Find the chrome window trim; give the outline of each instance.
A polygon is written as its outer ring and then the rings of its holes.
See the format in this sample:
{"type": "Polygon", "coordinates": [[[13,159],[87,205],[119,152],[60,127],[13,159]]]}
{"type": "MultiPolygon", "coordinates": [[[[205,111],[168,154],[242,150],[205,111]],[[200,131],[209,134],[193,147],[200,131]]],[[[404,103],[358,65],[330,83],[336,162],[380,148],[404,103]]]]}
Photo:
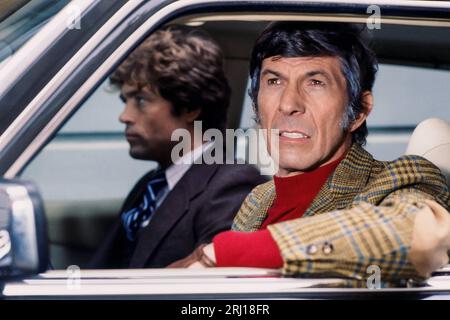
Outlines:
{"type": "MultiPolygon", "coordinates": [[[[149,28],[173,12],[184,7],[202,4],[212,4],[221,2],[221,0],[185,0],[174,2],[163,8],[148,19],[136,30],[117,48],[75,93],[64,105],[33,141],[7,170],[4,176],[6,178],[14,178],[45,142],[47,139],[65,119],[68,114],[74,109],[89,91],[108,71],[111,66],[134,45],[149,28]]],[[[391,1],[387,0],[367,2],[369,1],[348,0],[341,3],[344,4],[374,5],[397,5],[407,7],[419,7],[450,8],[450,3],[421,1],[391,1]]],[[[33,110],[39,107],[39,102],[49,96],[48,88],[54,79],[52,80],[25,109],[28,113],[33,110]],[[30,105],[34,107],[29,110],[30,105]]],[[[11,140],[12,129],[10,130],[11,125],[0,138],[0,151],[7,142],[11,140]]],[[[313,2],[319,4],[340,4],[332,0],[324,0],[313,2]]],[[[417,21],[419,25],[424,25],[423,19],[413,17],[408,19],[408,21],[417,21]]],[[[283,2],[297,3],[306,2],[311,3],[312,1],[287,0],[283,2]]],[[[25,118],[21,115],[15,120],[14,124],[18,125],[25,118]]],[[[405,18],[399,18],[391,17],[392,21],[400,20],[401,24],[405,23],[405,18]]],[[[97,34],[92,37],[88,43],[91,46],[97,42],[90,41],[98,38],[97,34]]],[[[273,0],[262,0],[254,2],[261,3],[271,3],[273,0]]],[[[114,15],[98,33],[116,17],[114,15]]],[[[60,76],[65,67],[55,77],[60,76]]],[[[55,83],[49,89],[57,87],[55,83]]],[[[78,53],[68,64],[79,55],[78,53]]],[[[428,22],[433,26],[433,21],[428,22]]],[[[121,7],[118,13],[123,11],[121,7]]],[[[137,0],[132,0],[128,2],[139,1],[137,0]]],[[[87,45],[80,50],[84,49],[87,45]]]]}
{"type": "MultiPolygon", "coordinates": [[[[76,68],[96,47],[114,28],[117,24],[117,21],[120,21],[140,4],[144,0],[130,0],[113,15],[78,51],[58,72],[34,98],[17,117],[4,132],[0,137],[0,150],[10,143],[14,136],[18,133],[21,128],[23,123],[27,122],[39,108],[63,82],[76,68]]],[[[6,74],[5,69],[1,72],[6,74]]]]}
{"type": "MultiPolygon", "coordinates": [[[[319,17],[321,22],[341,22],[360,23],[364,23],[367,21],[367,17],[353,16],[335,16],[327,14],[312,14],[304,15],[298,14],[294,15],[290,14],[269,14],[263,13],[268,16],[269,16],[278,21],[282,20],[286,21],[298,19],[300,16],[303,21],[316,21],[319,17]]],[[[450,20],[419,20],[400,18],[385,18],[381,17],[380,22],[385,24],[408,25],[415,26],[438,27],[450,27],[450,20]]],[[[232,14],[224,14],[216,16],[210,15],[203,17],[197,17],[197,14],[192,20],[188,17],[174,20],[175,23],[198,23],[214,21],[236,21],[232,14]]],[[[245,15],[239,15],[241,21],[262,21],[260,15],[256,14],[249,14],[245,15]]]]}

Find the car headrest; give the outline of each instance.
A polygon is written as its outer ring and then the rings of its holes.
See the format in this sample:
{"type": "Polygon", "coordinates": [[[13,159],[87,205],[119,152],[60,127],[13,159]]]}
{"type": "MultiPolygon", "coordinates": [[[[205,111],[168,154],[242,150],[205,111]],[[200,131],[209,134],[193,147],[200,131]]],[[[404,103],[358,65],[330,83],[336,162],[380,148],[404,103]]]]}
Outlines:
{"type": "Polygon", "coordinates": [[[407,147],[406,154],[413,154],[422,156],[437,166],[447,179],[447,185],[450,185],[450,123],[442,119],[435,118],[431,118],[421,122],[414,131],[407,147]]]}

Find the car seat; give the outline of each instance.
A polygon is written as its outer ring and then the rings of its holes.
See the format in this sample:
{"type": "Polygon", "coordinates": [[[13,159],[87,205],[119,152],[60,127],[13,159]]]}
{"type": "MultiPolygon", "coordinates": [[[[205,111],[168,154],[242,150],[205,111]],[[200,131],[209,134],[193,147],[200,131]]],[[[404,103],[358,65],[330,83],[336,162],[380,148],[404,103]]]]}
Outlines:
{"type": "Polygon", "coordinates": [[[423,121],[417,125],[411,137],[405,154],[413,154],[422,156],[437,166],[446,178],[448,187],[450,187],[450,122],[436,118],[430,118],[423,121]]]}

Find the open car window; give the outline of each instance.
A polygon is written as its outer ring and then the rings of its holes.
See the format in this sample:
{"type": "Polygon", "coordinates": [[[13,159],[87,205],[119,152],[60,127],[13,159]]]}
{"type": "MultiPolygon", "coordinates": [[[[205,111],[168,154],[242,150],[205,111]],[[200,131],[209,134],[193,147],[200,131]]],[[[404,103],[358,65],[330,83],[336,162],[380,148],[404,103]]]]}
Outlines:
{"type": "MultiPolygon", "coordinates": [[[[23,171],[21,178],[37,182],[45,201],[50,228],[50,239],[53,251],[53,263],[56,268],[64,268],[72,264],[85,265],[106,234],[108,228],[116,218],[124,198],[135,182],[147,171],[157,166],[154,162],[132,160],[128,154],[128,145],[124,136],[124,125],[117,120],[125,104],[119,99],[119,90],[106,79],[56,134],[54,138],[39,152],[23,171]]],[[[428,65],[422,60],[415,62],[397,57],[389,59],[390,50],[386,49],[379,57],[380,65],[375,87],[375,107],[369,119],[369,134],[367,148],[378,160],[391,160],[403,155],[412,132],[418,123],[429,117],[437,117],[450,121],[450,109],[445,107],[450,98],[446,85],[450,80],[450,72],[442,65],[428,65]]],[[[248,64],[251,46],[257,35],[268,23],[242,21],[230,22],[218,20],[201,23],[196,28],[205,31],[218,41],[224,51],[226,73],[233,92],[228,117],[228,127],[245,129],[255,126],[253,109],[248,94],[248,64]]],[[[392,53],[398,54],[391,42],[374,30],[372,34],[374,48],[393,46],[392,53]]],[[[396,34],[401,38],[405,31],[402,26],[389,25],[391,37],[396,34]]],[[[239,154],[249,154],[245,140],[238,142],[239,154]]],[[[420,37],[418,37],[411,50],[420,50],[420,37]]],[[[438,29],[450,35],[450,28],[438,29]]],[[[423,28],[418,26],[416,33],[423,28]]]]}

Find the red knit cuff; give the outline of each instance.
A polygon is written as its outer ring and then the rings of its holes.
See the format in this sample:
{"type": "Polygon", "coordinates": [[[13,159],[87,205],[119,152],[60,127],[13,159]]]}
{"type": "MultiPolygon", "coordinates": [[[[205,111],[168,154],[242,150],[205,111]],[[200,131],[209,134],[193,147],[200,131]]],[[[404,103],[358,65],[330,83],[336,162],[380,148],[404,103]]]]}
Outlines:
{"type": "Polygon", "coordinates": [[[213,241],[216,259],[217,267],[249,267],[272,268],[280,268],[284,265],[280,254],[279,249],[268,230],[261,230],[254,232],[241,232],[231,231],[223,232],[214,237],[213,241]]]}

